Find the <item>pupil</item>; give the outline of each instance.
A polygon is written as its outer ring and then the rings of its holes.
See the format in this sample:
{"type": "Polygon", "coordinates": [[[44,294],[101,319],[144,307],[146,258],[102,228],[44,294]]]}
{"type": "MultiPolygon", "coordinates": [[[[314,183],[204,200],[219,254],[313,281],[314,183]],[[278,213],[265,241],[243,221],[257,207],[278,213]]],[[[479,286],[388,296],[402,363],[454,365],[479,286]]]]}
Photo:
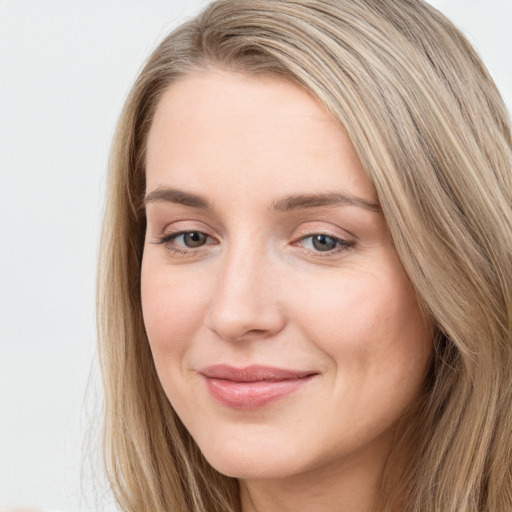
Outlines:
{"type": "Polygon", "coordinates": [[[197,232],[189,232],[191,233],[186,233],[184,236],[184,242],[187,247],[192,248],[201,246],[205,243],[206,239],[206,237],[203,233],[197,232]]]}
{"type": "Polygon", "coordinates": [[[312,241],[314,248],[319,251],[327,251],[332,250],[336,248],[337,243],[335,239],[326,235],[315,235],[312,241]]]}

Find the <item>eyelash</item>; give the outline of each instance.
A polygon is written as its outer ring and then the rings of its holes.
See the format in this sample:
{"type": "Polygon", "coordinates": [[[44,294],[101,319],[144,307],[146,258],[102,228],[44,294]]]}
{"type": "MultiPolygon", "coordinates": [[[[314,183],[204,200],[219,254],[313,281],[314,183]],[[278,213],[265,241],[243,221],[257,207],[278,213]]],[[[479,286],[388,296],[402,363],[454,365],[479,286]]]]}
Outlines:
{"type": "Polygon", "coordinates": [[[197,230],[187,230],[185,231],[180,231],[173,233],[165,235],[158,240],[155,245],[164,245],[166,249],[173,253],[181,255],[190,256],[199,252],[204,249],[204,245],[212,245],[207,243],[201,246],[196,249],[192,248],[187,248],[184,246],[180,246],[175,243],[176,239],[181,236],[193,233],[199,233],[203,235],[208,239],[214,239],[207,234],[201,231],[197,230]]]}
{"type": "MultiPolygon", "coordinates": [[[[197,248],[187,248],[177,245],[175,241],[178,237],[189,234],[199,234],[204,235],[207,239],[214,240],[208,234],[201,231],[188,230],[173,233],[162,236],[155,244],[158,245],[164,245],[166,249],[175,254],[190,256],[195,255],[204,250],[205,246],[213,244],[207,242],[197,248]]],[[[302,246],[308,253],[318,257],[328,257],[348,250],[355,246],[355,242],[351,241],[323,232],[318,232],[314,233],[309,233],[299,238],[299,240],[291,244],[295,246],[299,245],[308,239],[322,236],[330,239],[336,243],[336,248],[325,251],[310,249],[302,246]]]]}
{"type": "Polygon", "coordinates": [[[355,242],[344,239],[330,234],[325,232],[315,232],[306,234],[300,237],[298,241],[293,243],[293,245],[297,245],[301,244],[303,248],[309,253],[317,257],[327,257],[340,254],[340,253],[345,252],[355,246],[355,242]],[[336,245],[335,248],[324,251],[317,250],[308,248],[303,245],[305,240],[310,239],[312,244],[314,243],[314,237],[323,237],[331,239],[336,245]]]}

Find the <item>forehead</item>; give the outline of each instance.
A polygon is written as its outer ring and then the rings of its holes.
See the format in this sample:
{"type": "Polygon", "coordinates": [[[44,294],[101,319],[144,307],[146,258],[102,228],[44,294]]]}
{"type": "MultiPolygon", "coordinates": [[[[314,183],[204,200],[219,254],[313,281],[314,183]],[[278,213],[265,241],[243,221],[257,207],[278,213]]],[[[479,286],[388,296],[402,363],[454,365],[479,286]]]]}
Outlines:
{"type": "Polygon", "coordinates": [[[352,144],[344,129],[326,109],[305,90],[283,79],[251,77],[230,72],[215,70],[185,76],[170,86],[164,94],[156,110],[148,138],[147,155],[147,190],[172,182],[172,186],[195,187],[202,183],[223,181],[232,187],[236,184],[245,185],[247,193],[254,190],[264,181],[271,180],[280,193],[295,193],[301,187],[310,191],[312,186],[323,192],[334,187],[346,189],[372,200],[375,196],[372,185],[363,169],[352,144]]]}

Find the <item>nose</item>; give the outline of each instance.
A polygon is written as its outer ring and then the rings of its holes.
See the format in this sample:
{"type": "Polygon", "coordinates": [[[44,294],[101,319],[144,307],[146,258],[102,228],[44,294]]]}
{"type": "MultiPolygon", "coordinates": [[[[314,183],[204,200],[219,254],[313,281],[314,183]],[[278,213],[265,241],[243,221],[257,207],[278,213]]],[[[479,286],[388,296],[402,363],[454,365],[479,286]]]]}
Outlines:
{"type": "Polygon", "coordinates": [[[216,284],[206,321],[209,328],[222,338],[229,341],[239,341],[258,338],[269,338],[280,332],[285,326],[285,316],[278,299],[279,280],[275,266],[264,255],[255,253],[248,246],[247,250],[239,248],[226,257],[223,262],[221,271],[216,278],[216,284]]]}

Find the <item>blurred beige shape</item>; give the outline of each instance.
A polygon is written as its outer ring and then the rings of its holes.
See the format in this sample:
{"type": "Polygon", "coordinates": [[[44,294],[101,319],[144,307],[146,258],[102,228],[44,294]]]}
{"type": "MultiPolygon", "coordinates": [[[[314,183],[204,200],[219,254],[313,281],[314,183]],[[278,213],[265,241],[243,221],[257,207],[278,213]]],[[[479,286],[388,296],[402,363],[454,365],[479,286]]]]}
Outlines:
{"type": "Polygon", "coordinates": [[[15,507],[13,508],[0,508],[0,512],[46,512],[42,509],[40,509],[29,507],[15,507]]]}

